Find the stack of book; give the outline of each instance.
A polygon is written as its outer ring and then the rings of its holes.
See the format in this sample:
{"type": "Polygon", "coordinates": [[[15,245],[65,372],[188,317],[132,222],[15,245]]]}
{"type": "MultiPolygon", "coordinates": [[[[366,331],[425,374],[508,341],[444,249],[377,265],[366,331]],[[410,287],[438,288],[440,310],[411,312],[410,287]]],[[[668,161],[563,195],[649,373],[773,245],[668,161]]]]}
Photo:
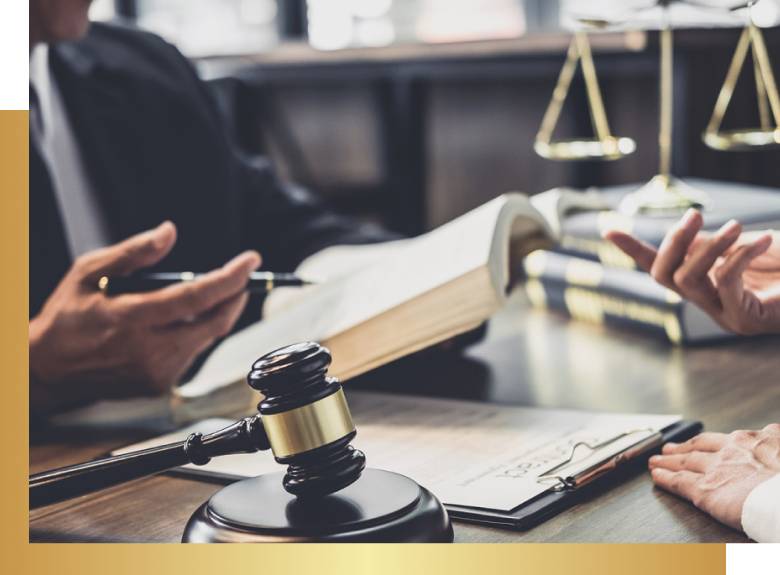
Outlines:
{"type": "MultiPolygon", "coordinates": [[[[637,184],[610,188],[599,192],[611,210],[573,213],[561,221],[560,244],[553,251],[536,251],[523,260],[526,292],[533,305],[561,312],[575,318],[592,322],[630,326],[658,335],[675,344],[691,344],[732,337],[695,305],[656,283],[649,275],[635,268],[634,261],[601,236],[608,230],[616,229],[630,233],[658,247],[667,232],[678,220],[679,216],[623,215],[616,209],[622,198],[637,189],[637,184]]],[[[690,179],[686,183],[707,194],[709,202],[703,211],[705,230],[714,231],[732,218],[741,222],[745,230],[780,229],[780,190],[732,183],[690,179]]]]}

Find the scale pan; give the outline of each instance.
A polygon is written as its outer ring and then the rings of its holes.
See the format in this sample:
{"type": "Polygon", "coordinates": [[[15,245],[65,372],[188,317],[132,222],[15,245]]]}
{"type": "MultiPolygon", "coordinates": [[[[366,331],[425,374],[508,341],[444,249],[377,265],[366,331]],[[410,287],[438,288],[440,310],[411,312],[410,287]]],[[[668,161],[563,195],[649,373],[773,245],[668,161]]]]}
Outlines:
{"type": "Polygon", "coordinates": [[[560,140],[552,142],[535,141],[534,148],[537,154],[547,159],[563,161],[588,160],[602,160],[609,161],[619,159],[634,152],[637,147],[633,139],[626,137],[611,137],[603,140],[595,139],[560,140]]]}
{"type": "Polygon", "coordinates": [[[723,131],[715,133],[703,133],[703,142],[709,147],[715,150],[726,151],[746,151],[761,147],[780,147],[780,128],[772,130],[755,129],[723,131]]]}

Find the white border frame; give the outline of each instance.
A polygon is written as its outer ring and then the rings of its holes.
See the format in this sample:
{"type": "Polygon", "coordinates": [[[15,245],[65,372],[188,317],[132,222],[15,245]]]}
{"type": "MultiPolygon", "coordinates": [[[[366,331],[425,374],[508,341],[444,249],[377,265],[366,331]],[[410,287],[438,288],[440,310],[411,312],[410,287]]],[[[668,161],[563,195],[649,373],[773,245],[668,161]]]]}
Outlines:
{"type": "Polygon", "coordinates": [[[29,110],[29,0],[1,0],[0,5],[0,109],[11,110],[29,110]]]}
{"type": "Polygon", "coordinates": [[[780,544],[727,544],[726,549],[726,575],[777,575],[780,570],[780,544]]]}

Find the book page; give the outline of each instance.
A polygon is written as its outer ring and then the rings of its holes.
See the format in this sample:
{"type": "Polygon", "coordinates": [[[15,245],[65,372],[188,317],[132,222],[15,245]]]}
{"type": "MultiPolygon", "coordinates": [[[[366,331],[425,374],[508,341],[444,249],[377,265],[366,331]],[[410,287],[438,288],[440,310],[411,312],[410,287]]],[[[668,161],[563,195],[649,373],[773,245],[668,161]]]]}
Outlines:
{"type": "Polygon", "coordinates": [[[580,191],[569,188],[559,187],[537,194],[530,198],[530,203],[537,211],[543,215],[556,238],[560,238],[561,230],[561,222],[571,213],[579,211],[601,211],[610,209],[610,205],[598,191],[591,189],[580,191]]]}
{"type": "MultiPolygon", "coordinates": [[[[430,490],[445,503],[456,505],[509,511],[550,488],[550,484],[538,480],[539,476],[568,458],[575,444],[582,441],[594,444],[617,437],[628,431],[635,431],[593,454],[586,448],[576,449],[574,467],[581,468],[621,452],[666,427],[681,420],[679,416],[602,413],[503,406],[463,401],[404,396],[349,390],[348,399],[357,430],[353,445],[365,452],[368,466],[400,473],[413,479],[430,490]]],[[[203,470],[237,477],[247,477],[284,470],[268,452],[215,458],[203,470]]],[[[183,439],[192,431],[213,431],[227,424],[228,420],[208,420],[176,434],[160,438],[131,448],[148,447],[183,439]]]]}
{"type": "Polygon", "coordinates": [[[335,245],[320,251],[308,257],[296,268],[295,272],[304,278],[314,280],[316,284],[303,287],[278,287],[266,296],[263,306],[263,318],[268,318],[283,312],[306,299],[313,293],[317,291],[320,284],[339,280],[357,273],[369,266],[397,251],[402,244],[412,240],[406,239],[400,239],[392,241],[371,244],[351,245],[335,245]]]}

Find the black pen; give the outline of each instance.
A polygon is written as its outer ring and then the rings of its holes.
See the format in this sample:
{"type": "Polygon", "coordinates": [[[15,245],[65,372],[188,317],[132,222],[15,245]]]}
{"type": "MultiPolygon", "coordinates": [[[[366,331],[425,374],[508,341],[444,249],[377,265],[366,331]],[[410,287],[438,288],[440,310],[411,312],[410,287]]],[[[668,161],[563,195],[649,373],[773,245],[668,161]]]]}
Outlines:
{"type": "MultiPolygon", "coordinates": [[[[187,272],[159,272],[155,273],[138,274],[125,277],[118,276],[114,277],[102,276],[98,283],[98,288],[108,295],[116,295],[128,293],[148,292],[179,283],[195,281],[206,274],[187,272]]],[[[266,293],[278,287],[300,287],[318,283],[309,279],[305,279],[293,273],[253,272],[250,276],[247,288],[250,293],[266,293]]]]}

